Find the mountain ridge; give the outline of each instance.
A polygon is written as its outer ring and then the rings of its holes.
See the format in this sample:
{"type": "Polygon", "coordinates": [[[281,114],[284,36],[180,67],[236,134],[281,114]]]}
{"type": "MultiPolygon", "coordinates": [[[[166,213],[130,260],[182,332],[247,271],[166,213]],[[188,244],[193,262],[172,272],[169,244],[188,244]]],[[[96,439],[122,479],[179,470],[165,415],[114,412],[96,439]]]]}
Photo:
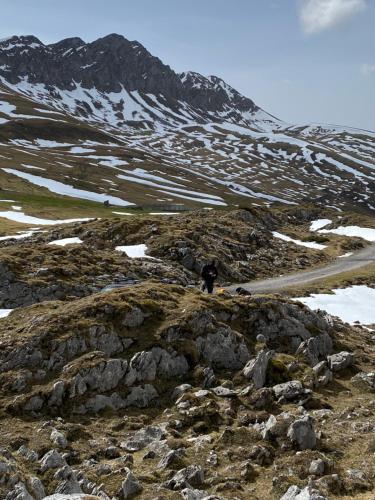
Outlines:
{"type": "Polygon", "coordinates": [[[315,124],[295,125],[284,122],[263,110],[220,78],[212,75],[207,77],[193,71],[177,74],[138,42],[128,40],[121,35],[112,34],[89,43],[76,36],[46,46],[34,36],[16,36],[0,41],[0,83],[3,87],[0,96],[0,139],[7,147],[8,154],[0,162],[0,178],[4,185],[14,185],[9,176],[17,175],[24,180],[18,189],[26,189],[25,183],[35,183],[43,192],[49,181],[67,182],[75,189],[92,190],[92,175],[98,192],[89,199],[102,199],[102,195],[114,190],[117,198],[125,197],[131,204],[170,203],[184,203],[188,206],[258,204],[297,204],[309,200],[330,204],[339,210],[348,205],[374,210],[375,154],[374,133],[348,127],[315,124]],[[45,170],[38,176],[27,171],[28,157],[33,149],[40,151],[33,167],[45,170]],[[14,161],[22,152],[23,160],[14,161]],[[61,158],[69,171],[61,166],[61,158]]]}
{"type": "Polygon", "coordinates": [[[37,38],[32,36],[13,37],[0,43],[0,75],[12,84],[18,84],[25,77],[30,84],[44,84],[48,86],[56,86],[62,90],[73,90],[78,84],[85,89],[94,88],[101,92],[118,93],[124,88],[127,92],[137,91],[156,95],[162,93],[171,109],[178,109],[180,100],[199,108],[204,112],[221,111],[232,104],[242,111],[251,113],[260,110],[253,101],[243,96],[217,76],[205,77],[195,72],[187,72],[180,75],[175,72],[158,58],[152,55],[143,45],[136,41],[130,41],[121,35],[111,34],[87,44],[77,37],[68,38],[55,43],[46,45],[37,38]],[[201,88],[196,91],[203,80],[205,84],[203,93],[201,88]]]}

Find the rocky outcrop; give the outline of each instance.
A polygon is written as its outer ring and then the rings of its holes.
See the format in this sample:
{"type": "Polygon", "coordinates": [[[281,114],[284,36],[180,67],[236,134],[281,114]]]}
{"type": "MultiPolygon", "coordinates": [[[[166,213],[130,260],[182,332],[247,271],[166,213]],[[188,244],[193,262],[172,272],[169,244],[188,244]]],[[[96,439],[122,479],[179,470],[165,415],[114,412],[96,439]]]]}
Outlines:
{"type": "Polygon", "coordinates": [[[360,361],[369,359],[370,349],[362,357],[359,344],[364,338],[369,346],[371,333],[331,321],[299,304],[277,297],[206,296],[186,288],[152,283],[68,302],[37,305],[17,311],[0,321],[0,402],[2,406],[2,442],[0,448],[0,497],[9,500],[17,499],[40,500],[48,495],[84,499],[119,500],[132,497],[205,499],[262,496],[266,484],[271,498],[318,499],[373,491],[372,467],[373,394],[363,388],[371,387],[372,375],[360,361]],[[352,361],[349,342],[354,338],[358,345],[352,345],[360,371],[350,379],[344,370],[344,384],[350,391],[332,391],[331,379],[340,384],[340,372],[330,369],[352,361]],[[320,345],[323,338],[330,352],[319,350],[319,362],[313,366],[310,359],[297,349],[311,339],[320,345]],[[348,468],[347,463],[361,447],[361,468],[348,468]],[[343,351],[334,356],[338,338],[343,351]]]}
{"type": "Polygon", "coordinates": [[[228,327],[222,327],[218,329],[216,333],[209,333],[204,337],[198,337],[196,340],[196,345],[199,353],[207,364],[216,368],[225,368],[233,370],[237,370],[243,367],[250,355],[247,347],[242,337],[238,336],[228,327]]]}
{"type": "Polygon", "coordinates": [[[266,380],[267,369],[269,360],[273,357],[274,353],[273,351],[268,351],[262,350],[257,356],[257,357],[249,361],[244,368],[243,371],[244,376],[249,380],[252,380],[255,388],[258,389],[262,388],[265,384],[266,380]]]}
{"type": "MultiPolygon", "coordinates": [[[[177,328],[168,321],[159,330],[160,345],[156,347],[151,326],[157,318],[170,317],[175,321],[173,308],[169,311],[165,285],[150,293],[159,299],[145,305],[142,287],[107,294],[77,301],[71,306],[61,305],[62,310],[66,309],[66,334],[61,330],[59,315],[39,317],[35,328],[15,346],[10,342],[4,345],[0,358],[0,371],[6,394],[19,393],[29,386],[28,394],[17,398],[8,404],[15,409],[22,407],[26,412],[54,411],[62,407],[79,414],[100,412],[108,407],[116,411],[131,406],[146,407],[157,402],[160,396],[159,381],[184,380],[198,365],[203,365],[202,384],[207,388],[214,386],[217,372],[228,370],[235,372],[243,369],[244,377],[251,381],[256,390],[265,386],[270,361],[274,355],[273,351],[264,350],[251,359],[250,339],[261,336],[267,341],[278,342],[286,353],[302,352],[305,345],[316,345],[319,358],[332,351],[331,326],[320,314],[313,313],[303,306],[285,301],[274,301],[272,308],[266,307],[267,299],[249,299],[217,298],[217,306],[223,299],[227,304],[222,311],[200,306],[197,310],[181,317],[177,328]],[[150,327],[148,349],[137,350],[139,329],[147,332],[150,327]],[[75,326],[77,313],[84,327],[78,333],[75,326]],[[232,327],[239,322],[243,324],[241,334],[232,327]],[[238,312],[230,314],[223,311],[233,306],[238,312]],[[49,382],[51,371],[54,375],[53,383],[49,382]],[[9,377],[16,370],[17,377],[9,377]],[[312,335],[311,330],[317,331],[318,335],[312,335]]],[[[303,400],[310,395],[299,380],[276,385],[273,390],[277,400],[303,400]]],[[[236,394],[228,388],[219,385],[212,390],[218,397],[230,397],[236,394]]],[[[176,298],[197,293],[171,287],[171,293],[177,293],[176,298]]],[[[333,354],[327,360],[333,367],[338,364],[333,354]]],[[[341,353],[339,359],[350,357],[341,353]]]]}

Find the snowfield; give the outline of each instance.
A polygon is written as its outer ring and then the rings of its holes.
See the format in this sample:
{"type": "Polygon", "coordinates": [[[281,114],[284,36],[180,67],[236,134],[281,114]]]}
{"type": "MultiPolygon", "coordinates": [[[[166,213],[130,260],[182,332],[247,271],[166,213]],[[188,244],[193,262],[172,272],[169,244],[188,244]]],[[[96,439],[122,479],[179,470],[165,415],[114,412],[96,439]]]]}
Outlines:
{"type": "Polygon", "coordinates": [[[6,168],[1,169],[8,173],[26,180],[35,185],[46,188],[51,192],[65,196],[94,201],[99,202],[109,201],[111,204],[119,206],[128,206],[134,204],[119,198],[105,194],[92,192],[75,188],[70,185],[64,184],[61,182],[23,172],[14,169],[6,168]]]}
{"type": "Polygon", "coordinates": [[[5,236],[0,237],[0,241],[3,241],[13,239],[20,240],[18,239],[23,239],[27,238],[31,236],[36,232],[38,232],[38,229],[32,229],[34,230],[26,231],[22,231],[15,235],[11,235],[5,236]]]}
{"type": "Polygon", "coordinates": [[[0,309],[0,318],[4,318],[8,316],[12,311],[12,309],[0,309]]]}
{"type": "Polygon", "coordinates": [[[48,245],[67,246],[65,245],[76,244],[80,244],[84,242],[79,238],[77,237],[71,237],[73,238],[68,238],[57,240],[52,241],[48,243],[48,245]]]}
{"type": "Polygon", "coordinates": [[[303,297],[295,299],[303,303],[314,310],[319,309],[327,311],[330,314],[338,317],[344,321],[352,324],[358,321],[364,325],[370,325],[375,323],[375,288],[371,288],[365,285],[348,287],[344,289],[334,289],[332,294],[312,294],[311,297],[303,297]]]}
{"type": "Polygon", "coordinates": [[[319,220],[312,221],[310,227],[310,231],[316,231],[332,223],[332,220],[328,219],[317,219],[319,220]]]}
{"type": "Polygon", "coordinates": [[[22,212],[14,211],[0,211],[0,218],[5,218],[12,221],[22,223],[28,224],[43,225],[55,225],[72,223],[77,222],[85,222],[93,219],[90,218],[70,219],[60,220],[55,220],[43,219],[27,215],[22,212]]]}
{"type": "Polygon", "coordinates": [[[286,235],[276,232],[272,232],[273,236],[284,241],[293,243],[297,245],[302,246],[313,249],[320,250],[327,248],[327,246],[325,245],[312,242],[302,242],[304,241],[294,239],[286,235]]]}
{"type": "Polygon", "coordinates": [[[119,251],[125,253],[128,257],[133,258],[146,258],[151,259],[153,258],[147,255],[146,254],[147,250],[147,246],[144,244],[138,244],[140,245],[121,246],[117,246],[114,250],[119,251]]]}
{"type": "Polygon", "coordinates": [[[355,226],[343,226],[333,229],[324,229],[317,231],[322,234],[326,234],[331,233],[344,236],[353,237],[359,237],[371,242],[375,242],[375,228],[370,228],[355,226]]]}

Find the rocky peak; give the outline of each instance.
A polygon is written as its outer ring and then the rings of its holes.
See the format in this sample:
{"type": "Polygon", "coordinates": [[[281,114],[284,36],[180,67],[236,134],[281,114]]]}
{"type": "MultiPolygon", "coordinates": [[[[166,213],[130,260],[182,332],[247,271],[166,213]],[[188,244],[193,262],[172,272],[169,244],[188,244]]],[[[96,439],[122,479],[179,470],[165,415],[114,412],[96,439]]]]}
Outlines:
{"type": "Polygon", "coordinates": [[[244,97],[219,78],[212,76],[208,78],[196,72],[188,72],[178,75],[158,58],[154,56],[137,41],[130,41],[118,34],[110,34],[88,44],[78,37],[68,38],[52,44],[46,45],[33,36],[12,37],[0,42],[0,75],[5,83],[16,85],[22,81],[27,81],[32,92],[32,84],[43,84],[49,92],[74,91],[78,85],[84,89],[94,89],[105,94],[120,92],[124,89],[129,92],[139,92],[141,96],[151,94],[162,99],[163,103],[175,111],[179,109],[182,102],[196,109],[196,115],[208,114],[206,119],[215,120],[215,113],[233,113],[232,118],[241,119],[237,112],[253,112],[259,109],[251,100],[244,97]]]}
{"type": "Polygon", "coordinates": [[[21,36],[13,35],[15,36],[8,37],[0,40],[0,50],[12,50],[16,48],[20,48],[22,47],[36,45],[43,46],[42,42],[39,39],[32,35],[21,36]]]}
{"type": "Polygon", "coordinates": [[[52,49],[57,51],[62,50],[73,49],[77,49],[87,44],[80,38],[78,37],[70,37],[72,38],[67,38],[53,44],[49,44],[48,47],[52,49]]]}

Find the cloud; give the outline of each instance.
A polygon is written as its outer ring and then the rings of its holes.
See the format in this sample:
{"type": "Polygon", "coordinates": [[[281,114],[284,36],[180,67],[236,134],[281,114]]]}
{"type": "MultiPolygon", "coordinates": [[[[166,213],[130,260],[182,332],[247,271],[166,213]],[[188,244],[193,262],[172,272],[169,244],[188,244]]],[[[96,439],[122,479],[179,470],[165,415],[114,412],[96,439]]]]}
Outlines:
{"type": "Polygon", "coordinates": [[[362,64],[361,69],[361,74],[366,77],[367,77],[375,73],[375,64],[370,64],[364,63],[366,64],[362,64]]]}
{"type": "Polygon", "coordinates": [[[299,14],[302,27],[305,33],[312,34],[332,28],[344,22],[365,9],[367,0],[300,0],[300,10],[299,14]]]}

